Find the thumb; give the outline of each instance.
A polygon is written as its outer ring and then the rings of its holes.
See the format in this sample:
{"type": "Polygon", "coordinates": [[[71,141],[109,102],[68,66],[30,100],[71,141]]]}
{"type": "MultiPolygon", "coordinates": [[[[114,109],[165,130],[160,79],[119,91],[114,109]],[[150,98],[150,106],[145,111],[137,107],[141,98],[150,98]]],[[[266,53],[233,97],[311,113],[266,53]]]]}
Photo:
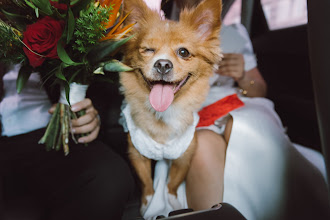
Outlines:
{"type": "Polygon", "coordinates": [[[47,111],[51,114],[53,114],[55,110],[57,104],[53,104],[52,107],[47,111]]]}

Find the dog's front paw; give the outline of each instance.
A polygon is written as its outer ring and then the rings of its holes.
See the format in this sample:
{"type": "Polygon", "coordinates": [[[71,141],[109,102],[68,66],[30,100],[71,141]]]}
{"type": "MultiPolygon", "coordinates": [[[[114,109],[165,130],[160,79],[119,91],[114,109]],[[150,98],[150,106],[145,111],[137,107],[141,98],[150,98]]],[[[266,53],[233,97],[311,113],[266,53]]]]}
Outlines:
{"type": "Polygon", "coordinates": [[[168,199],[169,203],[173,209],[174,210],[182,209],[183,208],[176,195],[170,194],[169,192],[168,197],[168,199]]]}
{"type": "Polygon", "coordinates": [[[142,201],[142,204],[140,210],[141,215],[144,216],[145,213],[150,204],[151,201],[153,197],[153,195],[147,195],[149,196],[145,196],[142,201]]]}

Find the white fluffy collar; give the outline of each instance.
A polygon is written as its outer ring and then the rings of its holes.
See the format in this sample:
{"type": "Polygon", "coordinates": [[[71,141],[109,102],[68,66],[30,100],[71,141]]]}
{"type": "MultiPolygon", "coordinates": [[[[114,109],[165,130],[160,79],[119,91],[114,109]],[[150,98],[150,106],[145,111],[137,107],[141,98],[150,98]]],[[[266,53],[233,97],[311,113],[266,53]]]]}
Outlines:
{"type": "Polygon", "coordinates": [[[194,121],[192,125],[188,127],[186,131],[182,134],[175,137],[169,140],[164,144],[159,143],[154,140],[141,129],[135,125],[130,113],[131,111],[128,103],[124,109],[123,108],[123,113],[125,117],[128,130],[129,130],[132,142],[136,149],[143,155],[148,158],[156,160],[167,159],[171,159],[171,160],[179,158],[188,148],[194,136],[196,126],[199,120],[199,116],[198,116],[197,112],[194,112],[194,121]]]}

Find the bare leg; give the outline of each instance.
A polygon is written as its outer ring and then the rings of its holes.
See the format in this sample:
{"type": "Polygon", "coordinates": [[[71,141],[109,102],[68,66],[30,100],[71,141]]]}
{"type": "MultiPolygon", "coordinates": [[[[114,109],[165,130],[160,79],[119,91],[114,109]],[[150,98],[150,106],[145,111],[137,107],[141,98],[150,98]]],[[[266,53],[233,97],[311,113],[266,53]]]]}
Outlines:
{"type": "Polygon", "coordinates": [[[223,181],[226,149],[227,145],[224,138],[210,130],[199,130],[197,133],[198,144],[190,166],[186,180],[186,192],[189,207],[198,210],[209,209],[214,205],[222,201],[223,193],[223,181]]]}
{"type": "Polygon", "coordinates": [[[233,119],[231,115],[227,122],[224,133],[224,137],[227,144],[228,144],[230,137],[232,129],[233,123],[233,119]]]}

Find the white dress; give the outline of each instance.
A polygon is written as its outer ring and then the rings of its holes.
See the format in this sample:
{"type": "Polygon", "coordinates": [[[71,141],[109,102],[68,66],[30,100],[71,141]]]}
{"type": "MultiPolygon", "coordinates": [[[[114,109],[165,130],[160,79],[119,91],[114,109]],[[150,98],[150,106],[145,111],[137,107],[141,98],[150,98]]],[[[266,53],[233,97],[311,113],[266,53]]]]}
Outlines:
{"type": "Polygon", "coordinates": [[[48,112],[48,110],[52,105],[48,98],[47,94],[40,81],[40,76],[37,72],[32,73],[23,90],[18,94],[16,90],[16,81],[21,64],[18,64],[11,67],[11,69],[3,76],[4,84],[4,96],[0,103],[0,120],[2,131],[1,136],[13,136],[30,132],[47,126],[51,116],[48,112]]]}
{"type": "MultiPolygon", "coordinates": [[[[230,112],[233,119],[233,125],[230,140],[227,148],[224,175],[224,189],[223,202],[227,202],[237,208],[248,220],[261,219],[313,219],[322,219],[319,215],[329,208],[327,194],[324,160],[320,153],[292,143],[286,134],[280,119],[274,109],[273,103],[265,98],[253,98],[239,97],[246,105],[230,112]]],[[[221,42],[223,53],[243,53],[245,61],[245,70],[249,70],[255,67],[256,63],[251,43],[245,29],[240,24],[230,26],[223,26],[221,33],[221,42]]],[[[152,216],[167,215],[172,209],[168,201],[166,182],[168,167],[168,161],[160,161],[156,164],[154,181],[155,195],[152,199],[149,206],[144,214],[145,218],[156,219],[152,216]]],[[[210,79],[211,87],[210,92],[203,106],[206,106],[237,91],[233,86],[234,82],[231,78],[216,75],[210,79]]],[[[187,208],[185,193],[185,182],[178,189],[178,198],[183,208],[187,208]]],[[[205,128],[221,133],[222,129],[215,125],[205,128]]]]}

